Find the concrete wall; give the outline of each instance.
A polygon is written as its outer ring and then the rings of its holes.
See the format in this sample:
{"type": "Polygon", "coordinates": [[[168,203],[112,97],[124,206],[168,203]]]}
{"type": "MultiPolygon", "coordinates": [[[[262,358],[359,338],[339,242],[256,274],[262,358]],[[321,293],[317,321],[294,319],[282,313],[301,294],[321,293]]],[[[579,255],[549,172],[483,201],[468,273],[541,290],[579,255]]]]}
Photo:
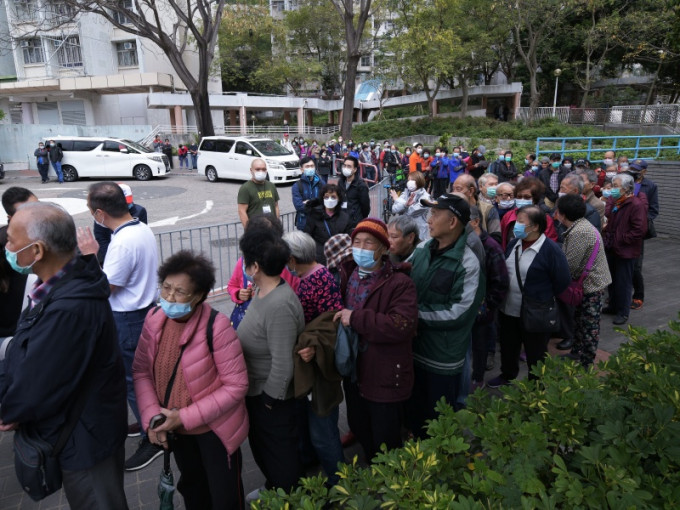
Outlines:
{"type": "Polygon", "coordinates": [[[33,154],[40,140],[58,135],[93,136],[108,136],[126,138],[133,140],[139,140],[148,134],[153,128],[149,125],[129,125],[93,126],[49,125],[0,125],[0,159],[5,165],[5,170],[23,170],[28,168],[37,170],[36,160],[33,154]]]}
{"type": "Polygon", "coordinates": [[[648,164],[647,177],[656,183],[658,187],[659,203],[660,214],[655,221],[655,226],[659,235],[676,238],[680,238],[680,189],[680,161],[653,161],[648,164]]]}

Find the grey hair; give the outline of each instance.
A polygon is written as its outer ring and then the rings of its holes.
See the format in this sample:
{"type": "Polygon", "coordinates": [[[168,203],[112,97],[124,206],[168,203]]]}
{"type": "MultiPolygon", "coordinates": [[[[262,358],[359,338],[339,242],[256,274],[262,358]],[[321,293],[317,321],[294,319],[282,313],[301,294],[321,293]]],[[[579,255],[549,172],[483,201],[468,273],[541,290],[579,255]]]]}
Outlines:
{"type": "Polygon", "coordinates": [[[480,188],[487,185],[487,181],[492,177],[496,179],[498,182],[498,178],[495,174],[491,173],[486,173],[481,176],[480,176],[478,180],[478,184],[480,188]]]}
{"type": "Polygon", "coordinates": [[[626,192],[631,192],[634,188],[634,180],[632,176],[626,173],[621,173],[612,178],[612,182],[618,180],[620,181],[620,187],[626,192]]]}
{"type": "Polygon", "coordinates": [[[31,217],[26,224],[26,234],[31,241],[41,241],[46,247],[49,252],[61,255],[74,254],[77,246],[76,229],[73,219],[63,207],[49,202],[28,202],[19,206],[18,211],[26,210],[31,217]]]}
{"type": "Polygon", "coordinates": [[[598,182],[598,178],[594,170],[589,168],[580,168],[574,172],[578,175],[585,175],[590,183],[594,184],[598,182]]]}
{"type": "Polygon", "coordinates": [[[416,221],[413,217],[405,215],[398,216],[393,216],[388,223],[388,227],[393,226],[396,230],[400,231],[403,237],[405,237],[412,233],[414,234],[414,245],[416,245],[420,242],[419,235],[419,229],[418,225],[416,221]]]}
{"type": "Polygon", "coordinates": [[[583,193],[584,184],[582,180],[579,175],[572,171],[563,178],[563,182],[566,181],[568,185],[572,186],[577,188],[579,194],[583,193]]]}
{"type": "Polygon", "coordinates": [[[309,234],[300,231],[294,230],[283,235],[283,239],[288,245],[291,251],[291,255],[295,258],[298,263],[307,264],[314,262],[316,257],[316,244],[313,238],[309,234]]]}

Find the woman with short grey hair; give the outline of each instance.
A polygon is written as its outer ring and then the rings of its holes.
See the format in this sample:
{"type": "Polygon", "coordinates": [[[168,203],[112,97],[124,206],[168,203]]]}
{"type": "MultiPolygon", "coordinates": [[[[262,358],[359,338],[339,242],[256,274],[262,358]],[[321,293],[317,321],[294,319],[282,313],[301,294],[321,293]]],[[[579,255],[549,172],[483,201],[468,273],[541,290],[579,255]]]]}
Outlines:
{"type": "MultiPolygon", "coordinates": [[[[291,255],[287,265],[289,270],[300,278],[300,283],[296,293],[302,305],[306,326],[324,313],[333,310],[341,310],[343,306],[340,289],[333,276],[326,267],[315,261],[316,245],[314,239],[308,234],[297,230],[284,234],[283,239],[289,246],[291,255]]],[[[319,414],[314,409],[316,401],[311,403],[307,398],[297,399],[299,432],[305,446],[311,443],[318,458],[331,483],[335,485],[340,480],[336,473],[338,462],[345,462],[338,427],[339,401],[328,408],[324,407],[324,412],[319,414]]],[[[341,395],[339,375],[334,381],[327,378],[327,353],[324,349],[323,343],[319,341],[319,348],[323,351],[316,360],[316,346],[296,346],[296,355],[304,364],[313,362],[317,364],[317,368],[314,372],[314,378],[323,382],[318,387],[324,388],[327,395],[341,395]]],[[[312,392],[312,399],[321,398],[320,391],[312,392]]],[[[302,451],[302,458],[309,456],[307,451],[302,451]]],[[[321,329],[316,320],[314,328],[321,329]]],[[[336,373],[333,365],[329,371],[336,373]]],[[[300,364],[296,357],[296,367],[300,364]]],[[[332,321],[332,316],[327,319],[332,321]]]]}
{"type": "Polygon", "coordinates": [[[647,212],[648,204],[644,194],[634,196],[634,180],[629,174],[621,173],[613,177],[611,195],[606,203],[605,214],[608,221],[603,231],[603,239],[613,283],[609,287],[609,303],[602,313],[616,316],[612,324],[621,325],[627,322],[631,305],[632,295],[632,283],[635,261],[640,255],[642,245],[647,229],[647,212]]]}

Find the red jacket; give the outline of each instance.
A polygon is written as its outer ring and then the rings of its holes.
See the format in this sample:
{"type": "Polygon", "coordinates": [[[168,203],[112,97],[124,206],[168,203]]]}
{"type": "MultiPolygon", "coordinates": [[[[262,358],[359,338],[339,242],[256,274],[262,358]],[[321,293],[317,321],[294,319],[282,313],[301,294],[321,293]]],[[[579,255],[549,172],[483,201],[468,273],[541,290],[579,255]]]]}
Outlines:
{"type": "Polygon", "coordinates": [[[609,198],[606,204],[605,215],[608,221],[602,233],[603,240],[606,251],[624,259],[634,259],[639,257],[645,235],[647,231],[647,199],[644,193],[639,193],[638,196],[631,196],[620,206],[616,212],[613,211],[616,202],[615,198],[609,198]]]}
{"type": "MultiPolygon", "coordinates": [[[[206,425],[218,436],[230,455],[242,444],[248,435],[249,423],[244,400],[248,389],[248,376],[240,342],[227,317],[218,313],[213,326],[213,352],[210,353],[207,343],[207,326],[211,308],[207,303],[203,303],[186,324],[180,343],[187,344],[180,362],[184,378],[191,397],[192,404],[179,410],[181,421],[187,431],[206,425]]],[[[160,405],[154,383],[154,364],[164,324],[168,319],[162,310],[152,309],[147,315],[136,351],[132,369],[136,396],[143,426],[146,431],[152,417],[160,413],[160,405]]]]}
{"type": "MultiPolygon", "coordinates": [[[[402,402],[410,397],[414,381],[412,343],[416,330],[418,315],[416,286],[408,275],[409,264],[395,266],[384,256],[385,271],[368,295],[361,308],[353,311],[350,318],[350,325],[359,335],[360,351],[357,361],[357,383],[361,395],[369,401],[380,402],[402,402]]],[[[341,286],[343,298],[346,302],[347,282],[356,265],[351,258],[341,268],[341,286]]]]}
{"type": "MultiPolygon", "coordinates": [[[[513,228],[516,221],[518,208],[515,208],[505,213],[501,221],[502,247],[504,252],[512,238],[509,235],[513,228]]],[[[547,225],[545,233],[546,236],[556,242],[558,241],[558,236],[552,218],[549,214],[546,214],[547,225]]]]}

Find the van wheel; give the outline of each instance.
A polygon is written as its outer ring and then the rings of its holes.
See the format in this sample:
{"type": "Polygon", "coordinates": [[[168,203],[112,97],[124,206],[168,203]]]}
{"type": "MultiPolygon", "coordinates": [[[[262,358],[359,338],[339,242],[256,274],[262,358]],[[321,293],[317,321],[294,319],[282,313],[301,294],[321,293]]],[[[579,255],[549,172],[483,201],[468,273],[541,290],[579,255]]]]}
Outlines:
{"type": "Polygon", "coordinates": [[[75,168],[69,165],[64,165],[63,167],[62,165],[62,170],[63,178],[65,182],[73,182],[77,180],[78,178],[78,174],[75,168]]]}
{"type": "Polygon", "coordinates": [[[151,171],[149,167],[145,165],[138,165],[134,168],[133,173],[135,178],[140,181],[146,181],[151,179],[152,175],[151,171]]]}
{"type": "Polygon", "coordinates": [[[205,173],[207,178],[209,182],[217,182],[218,178],[218,176],[217,172],[215,168],[211,166],[207,166],[205,173]]]}

